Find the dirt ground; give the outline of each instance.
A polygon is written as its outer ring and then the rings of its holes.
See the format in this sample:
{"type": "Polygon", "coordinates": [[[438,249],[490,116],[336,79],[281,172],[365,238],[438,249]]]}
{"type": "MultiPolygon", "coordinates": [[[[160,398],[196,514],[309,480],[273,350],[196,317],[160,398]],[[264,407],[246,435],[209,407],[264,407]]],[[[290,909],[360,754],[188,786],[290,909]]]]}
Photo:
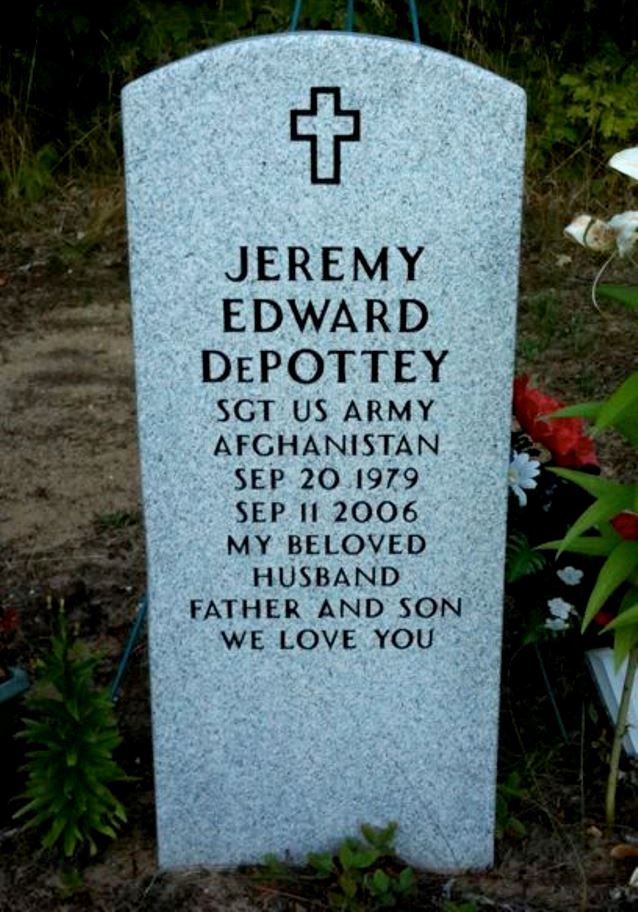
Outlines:
{"type": "MultiPolygon", "coordinates": [[[[77,633],[102,650],[105,682],[113,674],[144,586],[144,551],[136,440],[133,365],[125,246],[119,186],[97,191],[70,190],[60,203],[40,209],[29,224],[7,229],[0,257],[0,592],[3,607],[16,607],[22,621],[9,657],[30,669],[46,650],[53,627],[53,605],[62,597],[77,633]]],[[[506,821],[492,872],[453,878],[422,874],[415,909],[493,909],[514,912],[638,909],[638,893],[626,885],[638,859],[613,860],[609,851],[616,843],[638,841],[638,790],[635,771],[627,765],[619,797],[619,828],[610,838],[602,834],[602,800],[608,727],[591,709],[595,700],[580,669],[575,681],[560,650],[548,657],[569,730],[569,744],[559,740],[535,658],[522,652],[514,631],[505,644],[501,768],[504,777],[513,766],[524,770],[524,794],[512,803],[511,816],[523,821],[522,835],[506,821]]],[[[21,781],[8,771],[0,798],[0,912],[64,910],[230,910],[298,910],[327,908],[323,902],[299,899],[297,889],[256,882],[252,872],[191,871],[168,875],[156,869],[146,652],[142,641],[132,659],[117,708],[124,741],[119,762],[137,780],[121,790],[130,817],[121,837],[86,867],[83,885],[65,886],[56,854],[41,851],[36,835],[19,832],[11,816],[21,781]]],[[[602,315],[583,309],[592,264],[578,254],[565,265],[563,243],[554,236],[543,246],[537,229],[526,237],[521,316],[520,364],[544,379],[547,391],[575,401],[612,390],[635,360],[635,345],[624,314],[602,315]]],[[[636,471],[634,456],[614,440],[605,445],[606,464],[619,476],[636,471]]],[[[2,751],[13,766],[17,749],[7,736],[2,751]]]]}

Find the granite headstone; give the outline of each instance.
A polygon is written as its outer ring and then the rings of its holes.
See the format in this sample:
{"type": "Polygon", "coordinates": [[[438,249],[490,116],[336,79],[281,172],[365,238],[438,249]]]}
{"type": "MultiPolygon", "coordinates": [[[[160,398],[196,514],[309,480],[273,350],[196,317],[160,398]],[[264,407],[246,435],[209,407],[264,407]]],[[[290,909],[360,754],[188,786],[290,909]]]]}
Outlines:
{"type": "Polygon", "coordinates": [[[270,851],[301,859],[306,851],[330,848],[365,823],[399,822],[398,850],[410,862],[440,870],[487,866],[492,860],[506,498],[525,110],[523,90],[468,63],[422,46],[363,35],[300,33],[230,43],[164,67],[127,86],[123,100],[139,423],[148,561],[152,705],[160,864],[164,865],[253,863],[270,851]]]}

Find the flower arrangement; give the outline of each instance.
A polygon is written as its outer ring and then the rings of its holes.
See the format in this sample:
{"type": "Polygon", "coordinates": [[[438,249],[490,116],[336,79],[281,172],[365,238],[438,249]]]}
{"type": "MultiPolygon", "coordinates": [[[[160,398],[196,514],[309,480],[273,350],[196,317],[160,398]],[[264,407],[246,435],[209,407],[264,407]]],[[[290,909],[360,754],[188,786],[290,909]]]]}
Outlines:
{"type": "Polygon", "coordinates": [[[579,468],[599,465],[593,440],[585,434],[583,420],[579,418],[567,418],[551,421],[547,416],[561,408],[561,403],[537,389],[529,386],[529,378],[524,375],[515,379],[513,400],[514,414],[522,429],[531,439],[548,450],[557,466],[579,468]]]}
{"type": "Polygon", "coordinates": [[[599,473],[599,461],[594,442],[585,432],[583,419],[570,417],[552,421],[546,416],[562,406],[560,402],[532,384],[526,374],[514,380],[512,446],[508,477],[510,500],[506,580],[528,620],[524,638],[527,643],[550,639],[576,627],[578,612],[584,610],[586,569],[578,558],[552,566],[536,548],[550,536],[561,537],[578,516],[591,502],[591,498],[548,470],[568,466],[581,469],[593,475],[599,473]],[[517,585],[520,579],[535,574],[533,587],[517,585]]]}
{"type": "MultiPolygon", "coordinates": [[[[625,730],[629,705],[638,667],[638,481],[622,483],[612,479],[592,476],[564,464],[553,469],[555,475],[576,485],[594,499],[583,513],[576,518],[562,538],[548,542],[542,547],[584,556],[599,563],[582,619],[581,630],[585,631],[592,622],[614,636],[614,658],[617,669],[627,660],[625,680],[611,753],[606,805],[607,823],[612,826],[615,816],[615,796],[622,737],[625,730]]],[[[619,213],[606,222],[588,215],[578,216],[566,229],[566,235],[591,250],[610,253],[593,283],[592,296],[597,307],[597,292],[601,297],[620,302],[632,308],[638,308],[638,286],[598,285],[602,273],[616,255],[623,257],[631,253],[638,240],[638,211],[619,213]]],[[[558,409],[551,418],[557,421],[588,418],[592,423],[594,435],[610,427],[621,433],[634,446],[638,446],[638,371],[634,371],[607,400],[558,409]]],[[[638,180],[638,147],[617,153],[609,162],[610,166],[638,180]]]]}

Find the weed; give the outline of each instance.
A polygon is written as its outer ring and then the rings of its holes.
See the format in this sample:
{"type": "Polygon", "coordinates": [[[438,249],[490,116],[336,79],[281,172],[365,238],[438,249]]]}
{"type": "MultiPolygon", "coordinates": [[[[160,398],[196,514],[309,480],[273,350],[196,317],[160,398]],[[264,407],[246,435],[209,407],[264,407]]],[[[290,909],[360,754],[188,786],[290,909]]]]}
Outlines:
{"type": "Polygon", "coordinates": [[[543,568],[547,562],[544,556],[534,549],[530,544],[527,536],[522,533],[513,532],[508,537],[506,549],[506,568],[505,575],[507,583],[512,583],[528,575],[534,574],[543,568]]]}
{"type": "Polygon", "coordinates": [[[517,372],[522,372],[521,362],[524,366],[524,364],[535,361],[543,351],[543,346],[538,339],[520,335],[517,341],[517,372]]]}
{"type": "Polygon", "coordinates": [[[543,347],[549,344],[553,338],[561,320],[561,307],[559,299],[553,289],[548,289],[529,297],[528,306],[535,325],[535,330],[541,341],[543,347]]]}
{"type": "MultiPolygon", "coordinates": [[[[591,348],[591,317],[587,316],[581,311],[576,311],[571,316],[568,325],[568,337],[573,353],[575,357],[580,357],[586,354],[591,348]]],[[[583,393],[587,395],[587,391],[583,390],[583,393]]]]}
{"type": "Polygon", "coordinates": [[[635,88],[638,77],[638,62],[629,62],[614,46],[606,46],[599,55],[591,59],[577,71],[564,74],[555,84],[550,94],[544,142],[549,145],[563,144],[576,148],[588,143],[595,148],[599,146],[606,157],[631,138],[638,116],[638,105],[635,88]]]}
{"type": "MultiPolygon", "coordinates": [[[[360,912],[395,907],[415,892],[415,875],[412,868],[401,865],[395,854],[394,841],[397,829],[397,823],[391,823],[382,829],[363,824],[360,829],[363,839],[349,837],[342,842],[335,852],[309,853],[306,861],[311,874],[306,878],[312,882],[324,885],[329,908],[341,912],[360,912]]],[[[275,880],[292,879],[290,868],[275,856],[267,856],[265,874],[266,878],[275,880]]]]}
{"type": "Polygon", "coordinates": [[[91,855],[97,852],[95,838],[98,834],[114,839],[120,822],[127,820],[124,808],[107,787],[113,782],[127,778],[111,756],[120,742],[112,706],[107,691],[94,687],[93,678],[98,658],[87,655],[81,644],[70,641],[63,609],[50,655],[42,663],[38,679],[25,701],[29,715],[19,736],[25,739],[31,747],[27,754],[28,782],[23,796],[28,802],[15,814],[16,818],[27,817],[26,828],[36,827],[45,830],[41,840],[43,848],[50,849],[58,843],[62,845],[65,856],[71,857],[87,844],[91,855]]]}
{"type": "Polygon", "coordinates": [[[95,517],[95,524],[98,531],[102,531],[110,529],[118,529],[127,528],[138,524],[140,520],[139,514],[126,511],[114,511],[116,512],[100,514],[95,517]]]}
{"type": "Polygon", "coordinates": [[[505,781],[497,785],[496,802],[496,838],[501,839],[508,837],[520,838],[525,835],[527,831],[525,826],[513,813],[513,805],[529,796],[527,789],[523,788],[520,774],[513,770],[505,781]]]}
{"type": "Polygon", "coordinates": [[[0,120],[0,194],[10,201],[22,199],[30,203],[41,199],[54,185],[53,170],[59,158],[56,148],[52,143],[46,143],[38,148],[34,147],[31,127],[27,118],[19,113],[11,113],[0,120]]]}

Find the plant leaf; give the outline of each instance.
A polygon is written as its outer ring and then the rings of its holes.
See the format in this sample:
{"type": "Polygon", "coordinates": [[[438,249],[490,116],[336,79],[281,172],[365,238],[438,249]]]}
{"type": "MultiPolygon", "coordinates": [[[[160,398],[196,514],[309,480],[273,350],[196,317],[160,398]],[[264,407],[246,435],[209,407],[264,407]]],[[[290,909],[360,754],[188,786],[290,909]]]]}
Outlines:
{"type": "Polygon", "coordinates": [[[559,554],[568,549],[574,541],[590,528],[614,517],[623,510],[631,509],[635,498],[635,485],[614,485],[613,489],[603,496],[598,498],[574,523],[567,532],[560,546],[559,554]]]}
{"type": "Polygon", "coordinates": [[[602,633],[624,627],[636,625],[638,630],[638,600],[627,609],[627,610],[620,614],[601,631],[602,633]]]}
{"type": "Polygon", "coordinates": [[[506,552],[506,581],[511,584],[524,576],[538,572],[546,563],[544,556],[539,554],[530,546],[528,538],[523,533],[514,533],[508,538],[506,552]]]}
{"type": "Polygon", "coordinates": [[[310,852],[306,858],[307,864],[315,870],[320,877],[324,878],[330,876],[333,868],[333,859],[330,852],[316,853],[310,852]]]}
{"type": "Polygon", "coordinates": [[[623,488],[622,484],[603,477],[572,469],[550,467],[549,471],[576,484],[595,497],[600,497],[623,488]]]}
{"type": "Polygon", "coordinates": [[[413,886],[415,882],[415,875],[414,870],[410,867],[404,867],[401,872],[398,879],[398,883],[399,889],[403,892],[410,890],[413,886]]]}
{"type": "Polygon", "coordinates": [[[633,627],[621,628],[615,632],[614,643],[614,665],[617,671],[629,654],[638,643],[638,629],[633,627]]]}
{"type": "Polygon", "coordinates": [[[590,401],[588,402],[580,403],[562,408],[541,417],[544,420],[550,420],[564,418],[580,417],[592,420],[596,418],[604,401],[590,401]]]}
{"type": "Polygon", "coordinates": [[[584,631],[593,618],[620,584],[628,578],[638,563],[638,542],[622,540],[607,558],[600,571],[586,607],[581,629],[584,631]]]}
{"type": "Polygon", "coordinates": [[[603,404],[597,416],[595,426],[596,430],[601,430],[610,427],[614,427],[624,435],[634,446],[638,446],[638,371],[632,374],[603,404]]]}
{"type": "Polygon", "coordinates": [[[572,541],[568,547],[564,547],[563,540],[555,540],[536,546],[539,550],[557,550],[592,556],[607,556],[613,549],[615,543],[599,536],[590,535],[592,536],[581,536],[572,541]]]}
{"type": "Polygon", "coordinates": [[[625,286],[607,283],[598,284],[597,291],[598,296],[624,305],[631,308],[638,309],[638,288],[634,286],[625,286]]]}
{"type": "Polygon", "coordinates": [[[375,848],[365,848],[360,851],[353,853],[351,859],[351,866],[355,868],[364,869],[373,865],[378,859],[380,855],[380,851],[375,848]]]}
{"type": "Polygon", "coordinates": [[[377,894],[382,894],[387,892],[390,884],[390,880],[387,874],[380,868],[378,868],[371,877],[370,884],[373,889],[373,892],[377,894]]]}

